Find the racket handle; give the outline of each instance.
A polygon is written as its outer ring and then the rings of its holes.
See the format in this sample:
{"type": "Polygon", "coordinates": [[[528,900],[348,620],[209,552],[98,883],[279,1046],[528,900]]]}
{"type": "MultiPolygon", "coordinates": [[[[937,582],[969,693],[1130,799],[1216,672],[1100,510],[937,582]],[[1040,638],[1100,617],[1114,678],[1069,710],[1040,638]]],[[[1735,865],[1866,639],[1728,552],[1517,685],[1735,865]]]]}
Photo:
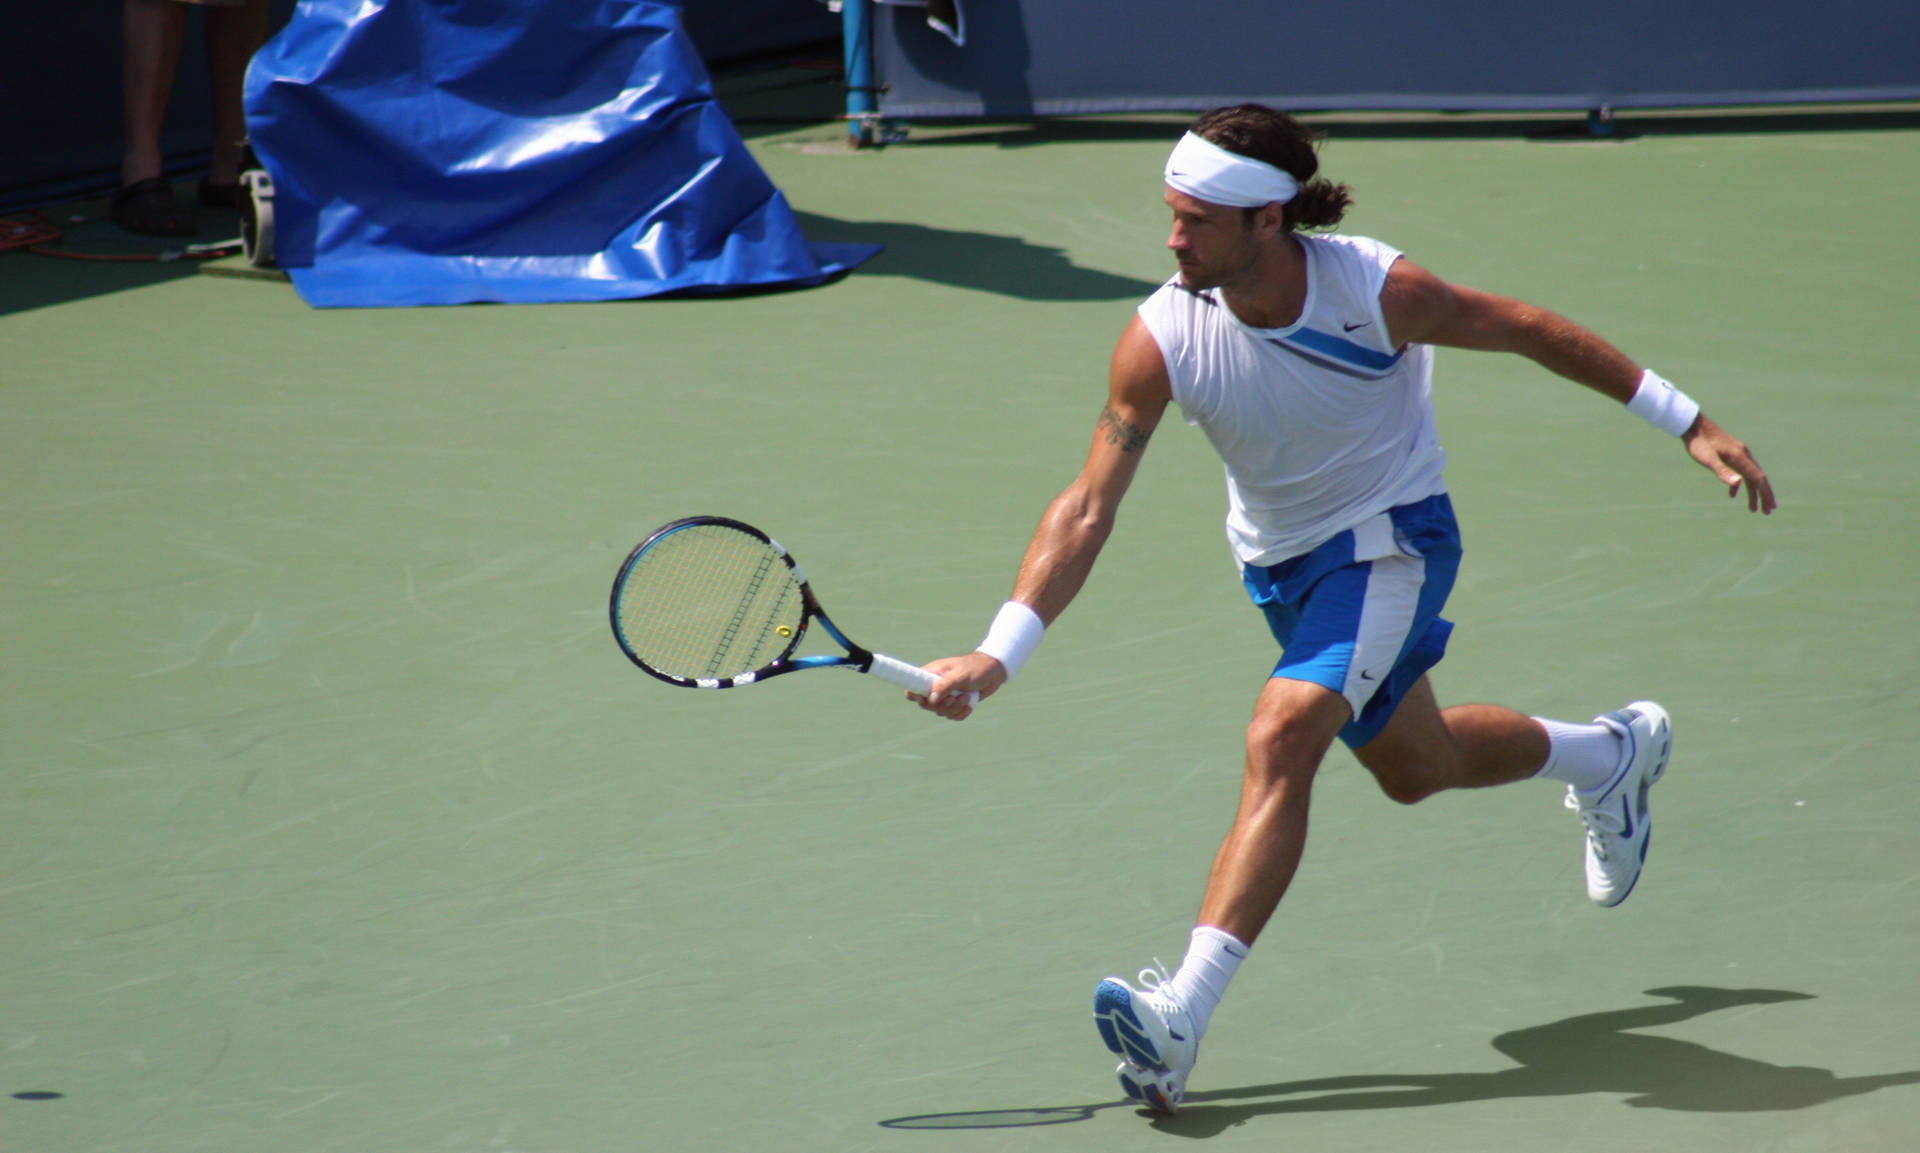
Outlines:
{"type": "MultiPolygon", "coordinates": [[[[930,694],[938,678],[921,668],[876,652],[869,672],[882,679],[922,695],[930,694]]],[[[978,693],[968,693],[969,705],[978,705],[978,693]]]]}
{"type": "Polygon", "coordinates": [[[881,679],[923,695],[929,694],[938,680],[934,675],[921,668],[876,652],[869,672],[881,679]]]}

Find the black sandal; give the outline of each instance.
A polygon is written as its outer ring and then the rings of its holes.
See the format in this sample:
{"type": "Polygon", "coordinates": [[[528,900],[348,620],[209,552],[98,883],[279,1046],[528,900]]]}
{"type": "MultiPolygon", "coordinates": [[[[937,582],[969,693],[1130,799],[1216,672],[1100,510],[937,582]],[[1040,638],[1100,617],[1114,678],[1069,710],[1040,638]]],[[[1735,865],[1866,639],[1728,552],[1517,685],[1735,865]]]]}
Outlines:
{"type": "Polygon", "coordinates": [[[198,229],[192,211],[176,203],[170,183],[163,178],[154,177],[119,188],[112,198],[110,216],[115,224],[126,231],[148,236],[177,237],[194,235],[198,229]]]}

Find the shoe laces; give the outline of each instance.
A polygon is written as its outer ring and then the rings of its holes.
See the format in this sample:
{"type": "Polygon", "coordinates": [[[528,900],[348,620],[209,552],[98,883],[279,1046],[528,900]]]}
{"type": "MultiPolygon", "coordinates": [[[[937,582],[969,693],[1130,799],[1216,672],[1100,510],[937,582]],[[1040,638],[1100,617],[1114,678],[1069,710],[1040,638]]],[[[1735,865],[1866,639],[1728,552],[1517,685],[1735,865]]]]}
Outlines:
{"type": "Polygon", "coordinates": [[[1164,1018],[1177,1013],[1183,1014],[1187,1012],[1183,997],[1175,986],[1174,975],[1170,973],[1159,958],[1155,956],[1153,966],[1139,970],[1136,978],[1147,1000],[1164,1018]]]}
{"type": "Polygon", "coordinates": [[[1564,803],[1566,807],[1576,811],[1586,831],[1588,840],[1597,858],[1604,862],[1608,857],[1608,845],[1625,832],[1622,818],[1612,810],[1612,806],[1589,806],[1580,800],[1577,789],[1569,786],[1564,803]]]}
{"type": "Polygon", "coordinates": [[[1165,996],[1170,994],[1172,978],[1161,960],[1156,955],[1153,959],[1153,966],[1139,970],[1136,979],[1144,992],[1165,996]]]}

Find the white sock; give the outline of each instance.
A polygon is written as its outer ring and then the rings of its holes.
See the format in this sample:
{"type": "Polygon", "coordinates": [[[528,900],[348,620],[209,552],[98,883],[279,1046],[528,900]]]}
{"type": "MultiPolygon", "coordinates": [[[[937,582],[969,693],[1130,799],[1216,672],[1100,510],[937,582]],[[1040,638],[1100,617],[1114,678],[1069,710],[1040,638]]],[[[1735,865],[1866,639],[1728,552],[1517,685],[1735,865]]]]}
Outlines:
{"type": "Polygon", "coordinates": [[[1241,962],[1247,955],[1249,947],[1230,934],[1214,927],[1202,925],[1193,930],[1188,951],[1181,965],[1169,982],[1170,993],[1190,1014],[1197,1038],[1204,1034],[1213,1013],[1241,962]]]}
{"type": "Polygon", "coordinates": [[[1582,791],[1592,791],[1606,784],[1619,769],[1624,749],[1621,737],[1612,729],[1601,723],[1572,724],[1539,717],[1533,717],[1546,728],[1550,744],[1547,760],[1535,777],[1563,781],[1582,791]]]}

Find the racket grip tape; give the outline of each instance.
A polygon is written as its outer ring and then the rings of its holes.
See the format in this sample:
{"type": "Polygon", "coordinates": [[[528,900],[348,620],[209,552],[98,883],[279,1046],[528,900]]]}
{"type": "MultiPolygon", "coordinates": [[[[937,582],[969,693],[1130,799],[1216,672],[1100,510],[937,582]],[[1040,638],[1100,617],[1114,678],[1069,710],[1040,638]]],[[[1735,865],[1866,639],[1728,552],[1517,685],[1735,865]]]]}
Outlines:
{"type": "MultiPolygon", "coordinates": [[[[930,694],[938,678],[926,670],[880,653],[874,653],[870,674],[924,696],[930,694]]],[[[970,704],[978,704],[978,694],[969,692],[970,704]]]]}
{"type": "Polygon", "coordinates": [[[926,696],[938,681],[934,675],[921,668],[880,653],[875,653],[869,673],[881,679],[926,696]]]}

